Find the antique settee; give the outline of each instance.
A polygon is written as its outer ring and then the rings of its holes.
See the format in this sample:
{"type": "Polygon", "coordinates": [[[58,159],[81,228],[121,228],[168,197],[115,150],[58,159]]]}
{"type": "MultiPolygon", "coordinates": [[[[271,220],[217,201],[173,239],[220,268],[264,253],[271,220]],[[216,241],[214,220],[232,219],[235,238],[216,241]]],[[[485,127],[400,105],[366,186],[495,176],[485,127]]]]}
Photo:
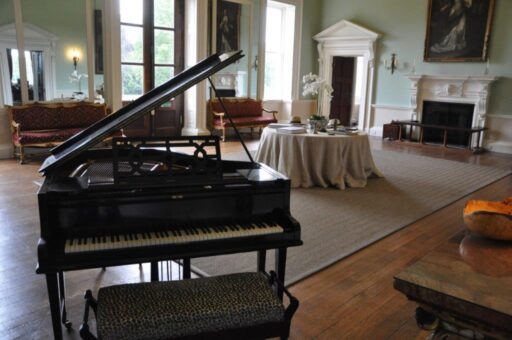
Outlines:
{"type": "MultiPolygon", "coordinates": [[[[263,108],[262,101],[249,98],[224,98],[222,100],[225,106],[225,107],[236,126],[242,128],[250,128],[252,134],[254,128],[259,128],[261,133],[261,128],[267,126],[268,124],[278,122],[276,117],[277,111],[269,110],[263,108]]],[[[222,134],[222,140],[225,140],[225,133],[227,128],[232,128],[232,125],[225,115],[224,109],[218,99],[210,99],[208,102],[208,125],[211,131],[220,130],[222,134]]]]}
{"type": "Polygon", "coordinates": [[[19,157],[22,164],[25,160],[25,148],[30,147],[49,148],[57,145],[79,132],[103,118],[107,115],[107,110],[105,104],[96,104],[89,102],[44,103],[36,102],[20,106],[13,106],[9,107],[9,112],[14,150],[14,155],[19,157]]]}

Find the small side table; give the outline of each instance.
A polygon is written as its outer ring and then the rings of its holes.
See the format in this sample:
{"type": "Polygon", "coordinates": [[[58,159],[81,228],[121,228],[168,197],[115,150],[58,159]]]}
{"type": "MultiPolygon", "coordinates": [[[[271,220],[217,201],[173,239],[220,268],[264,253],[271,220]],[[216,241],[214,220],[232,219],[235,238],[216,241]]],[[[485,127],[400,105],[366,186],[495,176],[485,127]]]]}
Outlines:
{"type": "Polygon", "coordinates": [[[391,123],[383,125],[383,133],[382,137],[383,139],[387,138],[390,140],[397,140],[399,136],[399,132],[400,126],[392,121],[391,123]]]}

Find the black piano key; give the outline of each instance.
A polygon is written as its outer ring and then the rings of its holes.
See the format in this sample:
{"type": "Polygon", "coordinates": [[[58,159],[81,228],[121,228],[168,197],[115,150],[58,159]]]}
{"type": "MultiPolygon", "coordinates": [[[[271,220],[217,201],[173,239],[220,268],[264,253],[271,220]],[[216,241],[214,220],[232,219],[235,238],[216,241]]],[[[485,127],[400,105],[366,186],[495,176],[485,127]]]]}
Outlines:
{"type": "Polygon", "coordinates": [[[96,237],[92,237],[92,244],[96,244],[96,237]]]}
{"type": "Polygon", "coordinates": [[[87,237],[85,237],[84,239],[83,237],[83,242],[85,246],[87,243],[87,237]]]}
{"type": "Polygon", "coordinates": [[[72,246],[74,243],[74,238],[70,238],[70,245],[72,246]]]}

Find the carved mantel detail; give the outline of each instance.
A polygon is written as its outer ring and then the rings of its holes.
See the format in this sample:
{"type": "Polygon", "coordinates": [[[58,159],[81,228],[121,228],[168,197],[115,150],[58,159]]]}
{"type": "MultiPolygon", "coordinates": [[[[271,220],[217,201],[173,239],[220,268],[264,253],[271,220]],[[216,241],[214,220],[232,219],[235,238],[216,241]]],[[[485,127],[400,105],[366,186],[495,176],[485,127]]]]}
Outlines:
{"type": "Polygon", "coordinates": [[[498,77],[482,76],[460,76],[438,75],[408,75],[407,78],[411,81],[410,90],[410,102],[412,114],[411,119],[421,121],[423,105],[423,101],[431,101],[455,103],[465,103],[474,104],[473,122],[471,126],[476,127],[484,126],[487,113],[489,99],[491,91],[491,84],[498,79],[498,77]]]}

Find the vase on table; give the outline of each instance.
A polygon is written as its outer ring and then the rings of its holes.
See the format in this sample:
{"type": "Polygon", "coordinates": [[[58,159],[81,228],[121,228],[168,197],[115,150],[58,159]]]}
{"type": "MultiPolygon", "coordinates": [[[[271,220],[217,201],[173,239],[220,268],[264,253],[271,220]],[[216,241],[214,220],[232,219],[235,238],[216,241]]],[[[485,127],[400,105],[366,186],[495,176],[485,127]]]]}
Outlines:
{"type": "Polygon", "coordinates": [[[311,133],[315,134],[320,130],[324,129],[327,125],[328,121],[326,117],[317,115],[312,115],[308,120],[307,118],[308,128],[308,132],[311,133]]]}

